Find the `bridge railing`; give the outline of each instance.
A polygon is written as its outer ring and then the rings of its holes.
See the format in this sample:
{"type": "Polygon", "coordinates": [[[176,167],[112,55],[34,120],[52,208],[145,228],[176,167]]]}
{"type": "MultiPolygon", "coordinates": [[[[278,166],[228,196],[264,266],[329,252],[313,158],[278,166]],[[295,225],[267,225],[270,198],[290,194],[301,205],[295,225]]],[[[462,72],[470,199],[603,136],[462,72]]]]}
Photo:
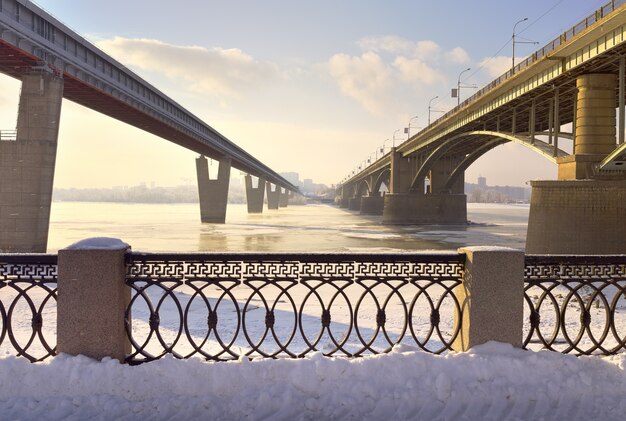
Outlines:
{"type": "MultiPolygon", "coordinates": [[[[609,2],[592,13],[564,32],[556,38],[549,42],[540,49],[536,51],[520,62],[512,69],[506,72],[485,86],[452,109],[435,120],[434,124],[451,116],[461,109],[512,77],[515,74],[531,65],[546,55],[590,26],[608,15],[616,9],[626,3],[626,0],[614,0],[609,2]]],[[[420,133],[428,129],[428,126],[420,131],[420,133]]]]}
{"type": "Polygon", "coordinates": [[[462,347],[458,344],[472,339],[476,329],[491,333],[502,321],[502,308],[519,307],[524,331],[513,329],[519,345],[531,350],[546,349],[562,353],[608,355],[626,351],[626,256],[526,256],[523,273],[513,274],[514,282],[497,291],[507,280],[495,273],[490,249],[480,259],[467,260],[465,253],[337,254],[225,254],[221,253],[167,254],[120,253],[120,284],[128,293],[119,303],[103,300],[91,281],[102,283],[101,274],[107,268],[98,269],[98,255],[70,263],[51,255],[0,254],[0,352],[37,362],[57,354],[57,317],[59,326],[86,316],[92,319],[69,336],[73,339],[101,340],[103,330],[97,324],[110,313],[119,313],[120,336],[112,339],[127,344],[124,360],[132,365],[172,355],[178,358],[200,357],[211,360],[228,360],[242,357],[298,358],[317,351],[330,356],[354,357],[387,352],[397,345],[439,354],[462,347]],[[61,314],[57,304],[59,272],[68,276],[68,265],[83,265],[78,289],[61,289],[65,299],[74,294],[77,300],[61,314]],[[511,296],[518,279],[525,287],[511,296]],[[472,320],[477,309],[484,313],[472,320]],[[481,302],[479,310],[470,304],[481,302]]]}

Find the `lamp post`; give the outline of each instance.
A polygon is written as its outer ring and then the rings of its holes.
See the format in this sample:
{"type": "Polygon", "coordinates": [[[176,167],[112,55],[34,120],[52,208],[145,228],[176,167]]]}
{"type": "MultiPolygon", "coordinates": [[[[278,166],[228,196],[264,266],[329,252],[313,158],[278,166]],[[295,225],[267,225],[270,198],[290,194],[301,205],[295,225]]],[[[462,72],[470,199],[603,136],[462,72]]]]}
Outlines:
{"type": "Polygon", "coordinates": [[[464,70],[459,74],[457,84],[457,93],[456,91],[457,97],[457,106],[461,105],[460,104],[460,97],[461,81],[460,83],[461,75],[464,73],[472,69],[470,68],[468,68],[464,70]]]}
{"type": "Polygon", "coordinates": [[[402,129],[398,129],[394,131],[392,139],[392,147],[395,147],[395,137],[396,133],[400,131],[402,129]]]}
{"type": "Polygon", "coordinates": [[[413,120],[419,119],[418,118],[417,114],[416,116],[410,118],[407,128],[406,127],[405,132],[407,135],[407,141],[410,137],[410,133],[411,123],[413,120]]]}
{"type": "Polygon", "coordinates": [[[381,148],[381,152],[384,156],[384,150],[386,142],[390,141],[390,139],[385,139],[381,148]]]}
{"type": "Polygon", "coordinates": [[[520,23],[528,20],[528,18],[526,17],[516,22],[513,28],[512,35],[512,62],[511,73],[515,72],[514,71],[515,65],[515,45],[516,43],[515,38],[515,34],[516,26],[520,23]]]}
{"type": "Polygon", "coordinates": [[[431,98],[429,102],[428,109],[428,125],[430,125],[431,121],[431,107],[432,101],[438,98],[438,96],[434,96],[436,97],[431,98]]]}

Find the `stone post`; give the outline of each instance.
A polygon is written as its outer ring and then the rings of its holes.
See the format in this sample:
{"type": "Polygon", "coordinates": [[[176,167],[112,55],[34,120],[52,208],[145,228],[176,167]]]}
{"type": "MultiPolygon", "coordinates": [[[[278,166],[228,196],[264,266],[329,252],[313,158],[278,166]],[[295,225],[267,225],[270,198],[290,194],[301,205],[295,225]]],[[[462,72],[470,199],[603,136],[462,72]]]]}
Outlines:
{"type": "Polygon", "coordinates": [[[127,354],[131,353],[131,344],[125,330],[124,316],[131,297],[131,291],[125,282],[126,271],[125,254],[131,247],[117,239],[95,238],[78,242],[58,252],[58,292],[57,315],[57,352],[73,355],[83,355],[100,360],[105,357],[110,357],[123,362],[127,354]]]}
{"type": "MultiPolygon", "coordinates": [[[[466,247],[458,250],[466,255],[466,259],[463,284],[455,289],[455,294],[461,307],[462,322],[459,334],[452,347],[456,351],[465,351],[474,346],[490,341],[509,343],[516,347],[521,347],[523,338],[523,294],[524,252],[515,249],[496,247],[466,247]]],[[[454,323],[458,323],[458,313],[454,323]]]]}

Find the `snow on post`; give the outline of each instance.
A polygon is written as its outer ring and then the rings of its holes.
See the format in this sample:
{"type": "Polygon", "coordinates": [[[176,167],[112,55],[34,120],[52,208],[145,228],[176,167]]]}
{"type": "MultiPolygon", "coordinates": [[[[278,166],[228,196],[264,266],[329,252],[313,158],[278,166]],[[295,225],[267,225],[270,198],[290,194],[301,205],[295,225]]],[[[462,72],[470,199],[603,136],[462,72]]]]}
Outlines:
{"type": "Polygon", "coordinates": [[[453,345],[455,351],[465,351],[477,345],[491,341],[508,343],[521,348],[523,339],[524,251],[501,247],[468,247],[459,249],[459,253],[464,253],[466,257],[463,284],[456,288],[455,294],[462,308],[462,325],[458,336],[453,345]]]}
{"type": "Polygon", "coordinates": [[[132,293],[125,282],[126,271],[124,254],[130,249],[129,245],[117,239],[105,238],[91,238],[76,243],[58,252],[58,281],[57,326],[57,352],[75,355],[84,355],[98,359],[110,357],[122,362],[131,349],[130,342],[125,332],[124,315],[132,293]]]}

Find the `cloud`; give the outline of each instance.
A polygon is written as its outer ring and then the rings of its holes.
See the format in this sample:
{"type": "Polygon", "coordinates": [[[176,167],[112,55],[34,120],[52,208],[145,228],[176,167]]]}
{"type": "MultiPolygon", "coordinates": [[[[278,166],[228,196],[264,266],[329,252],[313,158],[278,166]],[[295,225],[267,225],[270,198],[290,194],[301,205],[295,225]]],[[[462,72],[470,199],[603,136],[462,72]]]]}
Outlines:
{"type": "Polygon", "coordinates": [[[181,46],[169,44],[153,39],[132,39],[120,37],[116,37],[112,39],[99,41],[98,46],[125,64],[143,69],[162,73],[169,78],[188,81],[188,90],[204,94],[237,98],[249,90],[255,89],[281,77],[278,67],[271,63],[259,61],[239,49],[208,48],[196,46],[181,46]]]}
{"type": "Polygon", "coordinates": [[[455,48],[445,54],[446,59],[451,62],[461,64],[466,64],[470,62],[470,58],[467,52],[463,48],[459,47],[455,47],[455,48]]]}
{"type": "Polygon", "coordinates": [[[368,52],[358,56],[351,56],[344,54],[336,54],[330,58],[328,63],[331,76],[335,79],[342,93],[357,100],[364,108],[374,114],[380,113],[388,101],[392,85],[392,78],[391,71],[388,65],[384,63],[380,56],[374,52],[368,52]]]}
{"type": "Polygon", "coordinates": [[[409,59],[400,55],[394,60],[393,65],[398,71],[401,79],[406,82],[410,82],[429,85],[439,81],[444,82],[445,78],[442,74],[419,59],[409,59]]]}
{"type": "Polygon", "coordinates": [[[425,60],[432,59],[437,59],[441,50],[440,46],[435,42],[430,40],[412,41],[402,37],[391,35],[366,37],[361,39],[356,43],[364,52],[382,52],[400,55],[404,55],[425,60]]]}
{"type": "Polygon", "coordinates": [[[490,77],[494,78],[498,77],[503,74],[511,68],[511,57],[501,56],[486,58],[481,61],[478,65],[481,67],[487,72],[490,77]]]}

